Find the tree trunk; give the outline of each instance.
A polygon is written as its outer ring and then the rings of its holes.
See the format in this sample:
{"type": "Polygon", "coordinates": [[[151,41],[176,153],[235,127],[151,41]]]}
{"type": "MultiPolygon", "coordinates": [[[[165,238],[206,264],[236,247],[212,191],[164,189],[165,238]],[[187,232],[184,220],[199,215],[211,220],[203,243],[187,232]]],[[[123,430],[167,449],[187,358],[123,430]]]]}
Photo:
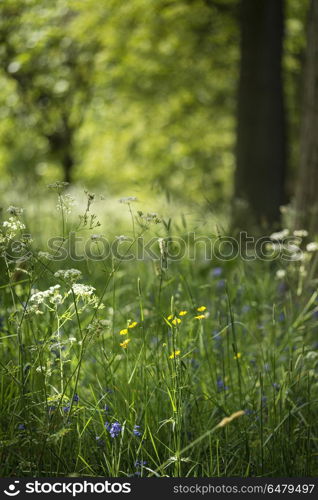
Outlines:
{"type": "Polygon", "coordinates": [[[273,227],[280,219],[280,207],[285,201],[285,191],[284,187],[286,160],[286,143],[281,62],[282,58],[283,32],[283,0],[241,0],[241,56],[238,98],[238,118],[235,185],[234,224],[243,230],[256,223],[262,229],[273,227]],[[245,207],[243,211],[238,208],[245,207]]]}
{"type": "Polygon", "coordinates": [[[304,228],[313,233],[318,233],[318,0],[311,0],[309,12],[307,42],[303,92],[302,119],[300,137],[300,161],[299,170],[296,188],[294,225],[296,229],[304,228]]]}

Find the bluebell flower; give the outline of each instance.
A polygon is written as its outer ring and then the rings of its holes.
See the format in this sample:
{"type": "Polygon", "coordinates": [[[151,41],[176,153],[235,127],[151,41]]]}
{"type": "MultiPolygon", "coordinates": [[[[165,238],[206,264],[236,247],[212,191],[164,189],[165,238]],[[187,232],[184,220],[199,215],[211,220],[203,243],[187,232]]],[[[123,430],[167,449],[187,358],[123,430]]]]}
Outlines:
{"type": "Polygon", "coordinates": [[[272,385],[275,390],[278,391],[279,391],[280,387],[280,384],[279,384],[275,382],[272,384],[272,385]]]}
{"type": "Polygon", "coordinates": [[[212,271],[211,273],[213,277],[218,277],[222,275],[223,269],[220,267],[215,267],[212,271]]]}
{"type": "Polygon", "coordinates": [[[279,321],[281,322],[285,320],[285,316],[284,312],[281,312],[278,316],[278,321],[279,321]]]}
{"type": "Polygon", "coordinates": [[[225,287],[226,283],[224,279],[222,279],[218,281],[216,285],[217,289],[221,290],[222,289],[225,287]]]}
{"type": "Polygon", "coordinates": [[[246,415],[250,416],[251,415],[254,413],[252,409],[245,409],[244,411],[246,415]]]}
{"type": "Polygon", "coordinates": [[[225,391],[229,390],[228,389],[228,386],[225,385],[223,380],[222,378],[218,376],[217,379],[217,388],[218,392],[225,391]]]}
{"type": "Polygon", "coordinates": [[[278,285],[277,290],[279,294],[284,294],[288,289],[288,287],[286,283],[282,281],[278,285]]]}
{"type": "Polygon", "coordinates": [[[136,468],[145,466],[146,464],[147,466],[147,461],[140,460],[136,460],[135,465],[136,468]]]}
{"type": "Polygon", "coordinates": [[[48,412],[51,413],[55,411],[56,407],[57,406],[52,405],[50,406],[48,406],[48,412]]]}
{"type": "Polygon", "coordinates": [[[77,393],[75,393],[73,397],[73,401],[76,403],[80,402],[79,401],[79,397],[77,393]]]}
{"type": "Polygon", "coordinates": [[[105,413],[110,412],[111,409],[110,408],[108,405],[105,405],[104,408],[105,413]]]}
{"type": "Polygon", "coordinates": [[[21,423],[18,425],[18,430],[25,430],[26,429],[25,424],[21,423]]]}
{"type": "Polygon", "coordinates": [[[111,427],[111,425],[107,420],[104,425],[107,431],[109,432],[111,427]]]}
{"type": "Polygon", "coordinates": [[[69,412],[70,408],[70,406],[68,405],[66,406],[64,406],[63,409],[64,413],[65,413],[69,412]]]}
{"type": "Polygon", "coordinates": [[[118,437],[118,436],[122,430],[122,427],[120,423],[119,422],[115,422],[111,424],[111,425],[106,422],[105,426],[106,428],[109,432],[111,437],[114,438],[118,437]]]}
{"type": "Polygon", "coordinates": [[[140,427],[139,425],[135,425],[133,430],[133,434],[138,437],[141,437],[142,435],[143,434],[139,431],[140,427]]]}

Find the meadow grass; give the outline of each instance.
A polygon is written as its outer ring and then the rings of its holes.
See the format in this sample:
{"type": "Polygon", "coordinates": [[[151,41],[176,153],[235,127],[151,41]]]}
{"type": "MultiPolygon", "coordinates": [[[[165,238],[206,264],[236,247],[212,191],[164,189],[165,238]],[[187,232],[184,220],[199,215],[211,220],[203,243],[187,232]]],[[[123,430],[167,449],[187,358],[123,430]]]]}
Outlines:
{"type": "MultiPolygon", "coordinates": [[[[65,260],[58,262],[53,258],[69,243],[70,231],[91,238],[95,257],[102,254],[98,234],[117,233],[110,220],[100,227],[97,217],[92,215],[94,196],[87,193],[87,202],[81,217],[76,220],[69,215],[70,203],[60,184],[53,186],[59,204],[58,221],[60,239],[51,255],[41,252],[38,241],[25,237],[25,215],[12,206],[1,229],[0,340],[0,387],[1,409],[0,459],[2,476],[172,476],[176,477],[269,476],[312,476],[317,474],[317,388],[317,316],[318,308],[315,252],[305,252],[302,262],[260,261],[256,260],[206,261],[200,253],[193,259],[185,257],[179,261],[168,261],[164,239],[158,242],[158,260],[125,261],[125,255],[136,249],[139,237],[167,238],[187,230],[154,214],[140,214],[129,198],[117,207],[131,218],[130,238],[123,245],[122,257],[109,256],[104,259],[65,260]],[[27,260],[10,258],[17,240],[22,241],[19,250],[29,255],[27,260]]],[[[36,231],[50,235],[50,229],[44,225],[36,231]]]]}

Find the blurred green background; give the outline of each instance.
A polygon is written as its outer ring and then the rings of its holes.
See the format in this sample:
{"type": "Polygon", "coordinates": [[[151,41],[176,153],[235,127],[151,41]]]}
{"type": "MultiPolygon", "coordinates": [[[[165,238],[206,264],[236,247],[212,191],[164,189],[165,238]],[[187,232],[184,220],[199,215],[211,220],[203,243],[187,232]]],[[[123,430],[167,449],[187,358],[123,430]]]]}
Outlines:
{"type": "MultiPolygon", "coordinates": [[[[0,75],[0,166],[2,203],[17,202],[16,198],[27,197],[32,201],[42,187],[52,181],[65,179],[72,183],[102,192],[105,196],[134,195],[144,200],[168,199],[187,207],[193,205],[212,212],[227,213],[234,190],[235,153],[237,114],[237,92],[240,69],[240,3],[236,0],[132,0],[128,1],[62,0],[51,2],[40,0],[1,0],[0,7],[1,70],[0,75]]],[[[285,183],[288,201],[292,194],[299,153],[300,94],[306,32],[307,0],[286,0],[284,8],[284,32],[282,64],[288,147],[288,170],[285,183]]]]}

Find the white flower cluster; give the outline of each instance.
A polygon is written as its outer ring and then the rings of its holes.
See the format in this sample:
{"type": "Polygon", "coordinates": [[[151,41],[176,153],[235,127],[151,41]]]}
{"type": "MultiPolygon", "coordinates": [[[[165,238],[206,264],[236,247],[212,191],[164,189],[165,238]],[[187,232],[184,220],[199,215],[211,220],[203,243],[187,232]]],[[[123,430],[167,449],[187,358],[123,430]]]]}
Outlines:
{"type": "Polygon", "coordinates": [[[133,196],[127,196],[129,197],[124,197],[119,199],[120,204],[121,203],[128,204],[133,202],[137,202],[138,201],[137,197],[133,196]]]}
{"type": "Polygon", "coordinates": [[[17,232],[18,230],[25,229],[25,225],[20,221],[14,218],[15,217],[11,217],[10,216],[9,221],[4,221],[3,223],[3,227],[4,227],[11,231],[17,232]]]}
{"type": "Polygon", "coordinates": [[[7,210],[8,213],[12,215],[17,217],[21,215],[22,214],[24,210],[22,208],[10,205],[7,210]]]}
{"type": "Polygon", "coordinates": [[[59,270],[54,273],[54,277],[63,279],[63,280],[67,281],[71,281],[72,283],[76,281],[82,277],[82,274],[79,270],[71,268],[72,269],[60,270],[59,270]]]}
{"type": "Polygon", "coordinates": [[[43,304],[47,306],[52,305],[57,305],[63,303],[63,296],[59,293],[60,285],[55,285],[44,291],[40,291],[35,293],[31,295],[30,300],[31,306],[28,307],[29,312],[34,312],[37,314],[43,314],[39,309],[39,305],[43,304]]]}
{"type": "Polygon", "coordinates": [[[94,294],[95,288],[91,286],[75,283],[72,285],[72,289],[74,293],[77,297],[81,297],[85,298],[86,297],[90,297],[94,294]]]}
{"type": "Polygon", "coordinates": [[[60,195],[59,200],[57,204],[57,210],[62,211],[64,215],[69,215],[71,212],[72,207],[75,205],[75,201],[73,197],[71,195],[67,194],[63,195],[60,195]]]}
{"type": "Polygon", "coordinates": [[[270,237],[271,240],[282,240],[288,236],[289,234],[289,230],[287,229],[283,229],[283,230],[271,234],[270,237]]]}
{"type": "Polygon", "coordinates": [[[278,269],[276,272],[276,278],[279,279],[283,279],[286,275],[286,271],[283,269],[278,269]]]}
{"type": "Polygon", "coordinates": [[[318,243],[316,242],[311,242],[307,244],[306,248],[307,252],[314,252],[318,250],[318,243]]]}
{"type": "Polygon", "coordinates": [[[41,258],[49,260],[52,260],[54,256],[51,254],[47,252],[39,251],[38,253],[38,257],[41,258]]]}
{"type": "Polygon", "coordinates": [[[20,231],[25,229],[26,227],[21,221],[14,217],[10,217],[8,221],[4,221],[2,225],[2,226],[5,230],[5,236],[9,239],[13,239],[16,234],[20,231]]]}

